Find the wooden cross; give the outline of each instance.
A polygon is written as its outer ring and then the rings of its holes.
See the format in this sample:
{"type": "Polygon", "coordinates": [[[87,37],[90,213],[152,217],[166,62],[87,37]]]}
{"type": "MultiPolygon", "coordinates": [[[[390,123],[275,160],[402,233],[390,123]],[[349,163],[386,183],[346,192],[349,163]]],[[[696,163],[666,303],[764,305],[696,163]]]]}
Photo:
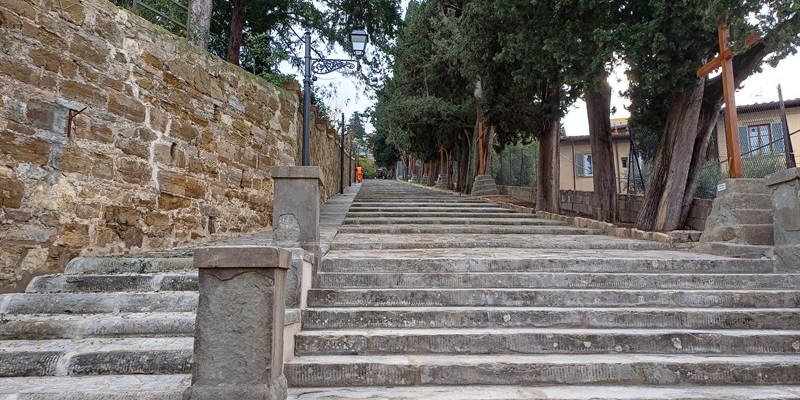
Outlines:
{"type": "MultiPolygon", "coordinates": [[[[735,99],[735,88],[732,63],[733,53],[731,49],[728,45],[729,39],[729,29],[726,24],[719,27],[718,31],[719,47],[719,55],[715,58],[704,65],[696,71],[697,78],[706,76],[718,68],[722,66],[723,92],[723,98],[726,106],[725,115],[725,119],[727,150],[729,161],[729,174],[730,178],[742,178],[742,172],[741,153],[738,132],[738,121],[735,99]]],[[[750,46],[759,40],[758,34],[754,34],[747,37],[745,45],[750,46]]]]}

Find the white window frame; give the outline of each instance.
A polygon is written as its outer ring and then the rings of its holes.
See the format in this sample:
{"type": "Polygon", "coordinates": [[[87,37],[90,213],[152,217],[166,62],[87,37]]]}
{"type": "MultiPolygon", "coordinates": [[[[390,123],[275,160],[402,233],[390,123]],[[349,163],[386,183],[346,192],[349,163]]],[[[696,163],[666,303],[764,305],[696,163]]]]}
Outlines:
{"type": "Polygon", "coordinates": [[[575,172],[576,176],[581,177],[593,177],[593,162],[591,153],[575,153],[575,172]]]}

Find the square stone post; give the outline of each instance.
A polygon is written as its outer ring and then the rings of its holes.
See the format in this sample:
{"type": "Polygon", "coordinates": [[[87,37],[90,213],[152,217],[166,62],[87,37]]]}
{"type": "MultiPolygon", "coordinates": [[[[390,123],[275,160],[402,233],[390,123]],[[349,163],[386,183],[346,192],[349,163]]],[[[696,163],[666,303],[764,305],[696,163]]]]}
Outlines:
{"type": "Polygon", "coordinates": [[[773,210],[774,242],[774,251],[777,267],[781,271],[800,271],[800,168],[792,168],[769,175],[765,178],[765,182],[771,190],[771,198],[773,210]]]}
{"type": "Polygon", "coordinates": [[[285,291],[286,271],[291,263],[291,253],[287,250],[271,247],[254,247],[230,246],[202,248],[194,252],[194,266],[199,269],[199,300],[195,329],[194,358],[191,387],[185,391],[183,398],[187,400],[214,400],[225,399],[248,400],[285,400],[287,396],[287,383],[283,373],[283,340],[285,309],[285,291]]]}
{"type": "Polygon", "coordinates": [[[317,166],[276,166],[271,169],[271,174],[274,184],[273,219],[272,223],[274,238],[273,243],[278,246],[285,247],[300,247],[314,254],[316,263],[319,256],[319,244],[320,186],[322,182],[322,170],[317,166]]]}

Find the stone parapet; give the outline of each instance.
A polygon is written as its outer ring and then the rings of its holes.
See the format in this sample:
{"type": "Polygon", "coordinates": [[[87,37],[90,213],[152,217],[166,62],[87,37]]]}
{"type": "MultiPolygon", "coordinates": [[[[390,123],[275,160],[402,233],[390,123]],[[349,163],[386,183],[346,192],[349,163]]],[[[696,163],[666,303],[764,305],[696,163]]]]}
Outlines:
{"type": "Polygon", "coordinates": [[[192,385],[184,395],[184,399],[197,400],[237,399],[242,400],[282,400],[287,398],[287,384],[283,372],[283,339],[285,312],[284,302],[286,275],[292,256],[289,251],[272,247],[230,247],[201,248],[195,251],[194,262],[199,271],[199,288],[200,292],[195,329],[194,352],[192,374],[192,385]]]}
{"type": "Polygon", "coordinates": [[[800,271],[800,168],[792,168],[767,176],[764,181],[771,191],[771,199],[774,216],[774,253],[778,269],[785,271],[800,271]]]}

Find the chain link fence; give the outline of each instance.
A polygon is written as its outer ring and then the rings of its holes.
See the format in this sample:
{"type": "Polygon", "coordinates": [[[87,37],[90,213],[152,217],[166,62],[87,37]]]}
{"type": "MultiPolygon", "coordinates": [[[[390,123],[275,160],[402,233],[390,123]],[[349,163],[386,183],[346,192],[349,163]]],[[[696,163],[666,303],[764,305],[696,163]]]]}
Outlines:
{"type": "Polygon", "coordinates": [[[493,152],[491,167],[491,174],[497,185],[509,186],[532,187],[536,187],[539,150],[539,145],[537,141],[534,141],[529,144],[521,144],[507,145],[501,153],[493,152]]]}

